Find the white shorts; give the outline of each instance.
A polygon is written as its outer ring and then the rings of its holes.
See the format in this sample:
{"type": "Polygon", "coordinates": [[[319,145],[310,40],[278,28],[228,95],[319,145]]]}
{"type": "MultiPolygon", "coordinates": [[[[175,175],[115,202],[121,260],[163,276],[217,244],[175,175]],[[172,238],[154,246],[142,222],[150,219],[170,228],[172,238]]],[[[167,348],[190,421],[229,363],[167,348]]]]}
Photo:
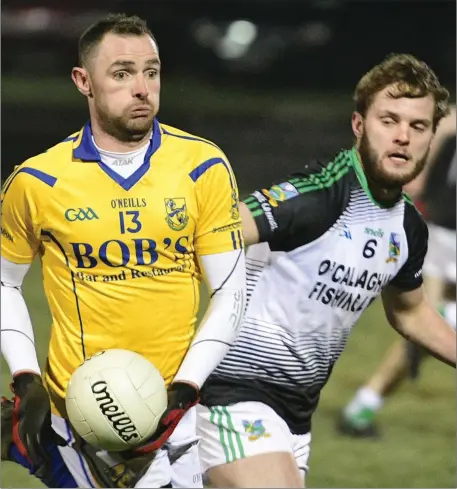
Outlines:
{"type": "Polygon", "coordinates": [[[447,282],[456,283],[456,232],[433,224],[428,224],[429,233],[428,250],[424,263],[423,270],[424,276],[435,277],[447,282]]]}
{"type": "Polygon", "coordinates": [[[296,435],[292,434],[285,421],[270,407],[260,402],[241,402],[228,406],[216,406],[209,408],[201,405],[197,405],[197,435],[201,438],[199,448],[202,467],[204,473],[210,468],[244,458],[265,453],[280,452],[288,452],[294,456],[303,478],[308,470],[308,461],[310,450],[311,434],[296,435]]]}
{"type": "Polygon", "coordinates": [[[151,463],[145,459],[126,462],[118,453],[98,450],[85,443],[79,445],[76,441],[68,422],[63,418],[53,415],[52,422],[54,430],[68,442],[69,446],[59,448],[60,453],[67,468],[80,488],[111,487],[132,487],[132,481],[136,481],[139,469],[143,467],[143,474],[133,487],[142,488],[159,488],[171,483],[174,488],[203,488],[202,474],[198,450],[198,439],[196,435],[196,411],[193,407],[185,415],[167,442],[167,448],[159,450],[155,455],[151,463]],[[170,458],[181,449],[191,445],[178,459],[171,463],[170,458]]]}

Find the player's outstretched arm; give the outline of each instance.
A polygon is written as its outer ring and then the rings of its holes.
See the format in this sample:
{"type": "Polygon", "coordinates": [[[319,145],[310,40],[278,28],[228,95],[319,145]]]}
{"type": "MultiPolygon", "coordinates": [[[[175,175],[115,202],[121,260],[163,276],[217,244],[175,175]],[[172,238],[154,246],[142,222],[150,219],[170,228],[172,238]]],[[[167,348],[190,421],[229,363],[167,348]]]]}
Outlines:
{"type": "Polygon", "coordinates": [[[456,333],[428,302],[425,296],[423,285],[422,271],[428,245],[428,231],[426,223],[415,208],[409,203],[405,202],[404,226],[406,233],[408,252],[407,260],[382,293],[382,299],[387,318],[391,325],[405,338],[425,348],[434,356],[452,366],[456,366],[456,333]]]}
{"type": "Polygon", "coordinates": [[[410,291],[405,291],[389,285],[382,293],[382,299],[388,321],[403,337],[425,348],[435,357],[452,366],[456,367],[456,333],[443,318],[427,301],[424,293],[423,286],[410,291]]]}

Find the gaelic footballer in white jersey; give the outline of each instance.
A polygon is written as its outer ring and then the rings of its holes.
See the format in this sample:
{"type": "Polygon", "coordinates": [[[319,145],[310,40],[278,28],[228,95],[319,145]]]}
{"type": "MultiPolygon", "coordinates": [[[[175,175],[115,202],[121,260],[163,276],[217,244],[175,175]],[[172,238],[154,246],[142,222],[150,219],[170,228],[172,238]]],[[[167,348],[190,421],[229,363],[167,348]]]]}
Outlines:
{"type": "Polygon", "coordinates": [[[316,409],[320,394],[345,346],[353,326],[373,301],[381,295],[388,320],[399,333],[426,348],[447,363],[456,366],[456,334],[426,301],[422,287],[422,268],[427,249],[428,232],[426,224],[412,203],[402,192],[402,187],[422,171],[437,122],[446,113],[446,92],[425,64],[408,55],[393,55],[362,78],[356,89],[356,109],[352,118],[352,128],[357,141],[354,148],[339,153],[331,162],[305,165],[303,171],[278,184],[252,193],[242,206],[243,234],[249,247],[246,258],[248,298],[244,320],[238,337],[223,360],[209,377],[202,388],[197,422],[202,466],[213,487],[302,487],[308,463],[312,415],[316,409]]]}
{"type": "MultiPolygon", "coordinates": [[[[391,207],[383,207],[376,202],[368,189],[355,149],[341,153],[328,165],[307,165],[306,172],[265,190],[256,191],[245,201],[257,225],[260,243],[249,247],[246,258],[248,295],[248,302],[243,326],[234,345],[207,381],[202,392],[201,403],[209,408],[206,417],[222,415],[221,424],[236,422],[233,415],[224,414],[220,407],[245,402],[260,402],[279,414],[294,435],[307,435],[311,429],[311,417],[317,406],[321,389],[328,380],[334,364],[343,351],[352,328],[361,315],[389,283],[405,290],[417,288],[422,282],[422,266],[427,247],[427,226],[411,202],[404,196],[391,207]]],[[[229,450],[228,461],[237,459],[244,450],[236,444],[232,454],[229,450]]],[[[245,414],[245,419],[254,422],[255,412],[245,414]]]]}

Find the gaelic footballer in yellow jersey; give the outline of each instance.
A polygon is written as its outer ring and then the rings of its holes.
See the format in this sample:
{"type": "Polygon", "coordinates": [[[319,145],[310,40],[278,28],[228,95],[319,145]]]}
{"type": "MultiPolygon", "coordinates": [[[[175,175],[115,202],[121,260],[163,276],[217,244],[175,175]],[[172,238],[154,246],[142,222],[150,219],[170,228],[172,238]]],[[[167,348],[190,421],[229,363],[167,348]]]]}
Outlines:
{"type": "MultiPolygon", "coordinates": [[[[157,41],[143,18],[114,13],[95,22],[84,31],[78,42],[79,64],[72,69],[72,79],[79,93],[87,99],[90,120],[81,131],[18,168],[6,183],[3,198],[3,237],[1,263],[1,349],[13,378],[14,402],[2,401],[17,421],[11,438],[2,444],[2,455],[21,464],[27,459],[48,487],[58,487],[53,468],[69,469],[73,482],[63,487],[116,487],[117,483],[100,477],[104,469],[94,471],[95,459],[77,442],[65,415],[64,395],[69,378],[80,363],[97,351],[116,347],[136,351],[156,364],[167,383],[168,404],[151,439],[134,451],[154,454],[138,487],[203,487],[195,423],[200,388],[236,339],[243,316],[246,293],[246,272],[235,179],[225,155],[213,143],[161,124],[156,119],[160,107],[161,63],[157,41]],[[35,348],[33,328],[20,287],[35,255],[41,257],[44,285],[53,320],[44,386],[35,348]],[[195,324],[199,301],[199,284],[203,276],[210,295],[209,305],[196,333],[195,324]],[[49,445],[68,445],[52,465],[49,461],[49,445]],[[179,463],[172,464],[171,453],[180,453],[179,463]]],[[[105,453],[104,461],[111,467],[118,463],[118,458],[105,453]]]]}
{"type": "Polygon", "coordinates": [[[243,249],[243,242],[238,205],[238,192],[233,172],[223,152],[211,142],[162,124],[154,119],[151,140],[142,165],[129,178],[124,178],[104,164],[93,141],[90,123],[58,145],[19,166],[5,184],[3,189],[2,256],[13,263],[30,264],[37,254],[42,262],[44,286],[52,317],[52,330],[45,378],[58,413],[63,415],[61,402],[71,374],[84,359],[102,349],[123,348],[135,351],[150,359],[159,369],[168,384],[174,378],[194,336],[201,278],[197,257],[243,249]]]}

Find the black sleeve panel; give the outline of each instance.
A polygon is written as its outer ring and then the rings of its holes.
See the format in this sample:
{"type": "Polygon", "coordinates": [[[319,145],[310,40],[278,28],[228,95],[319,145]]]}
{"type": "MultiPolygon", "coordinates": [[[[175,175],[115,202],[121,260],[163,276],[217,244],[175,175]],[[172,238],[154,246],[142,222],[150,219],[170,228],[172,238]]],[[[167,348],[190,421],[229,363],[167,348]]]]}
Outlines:
{"type": "Polygon", "coordinates": [[[344,156],[326,164],[317,162],[306,165],[303,172],[295,174],[281,183],[273,185],[268,189],[261,189],[254,192],[245,200],[256,222],[259,232],[261,242],[268,242],[272,251],[290,251],[298,247],[313,241],[321,236],[333,226],[348,204],[354,175],[352,168],[344,156]]]}
{"type": "Polygon", "coordinates": [[[395,286],[406,291],[415,289],[421,286],[423,281],[422,274],[422,268],[427,251],[428,241],[428,229],[426,223],[423,218],[411,202],[405,201],[404,227],[408,244],[408,259],[398,273],[390,283],[395,286]]]}

